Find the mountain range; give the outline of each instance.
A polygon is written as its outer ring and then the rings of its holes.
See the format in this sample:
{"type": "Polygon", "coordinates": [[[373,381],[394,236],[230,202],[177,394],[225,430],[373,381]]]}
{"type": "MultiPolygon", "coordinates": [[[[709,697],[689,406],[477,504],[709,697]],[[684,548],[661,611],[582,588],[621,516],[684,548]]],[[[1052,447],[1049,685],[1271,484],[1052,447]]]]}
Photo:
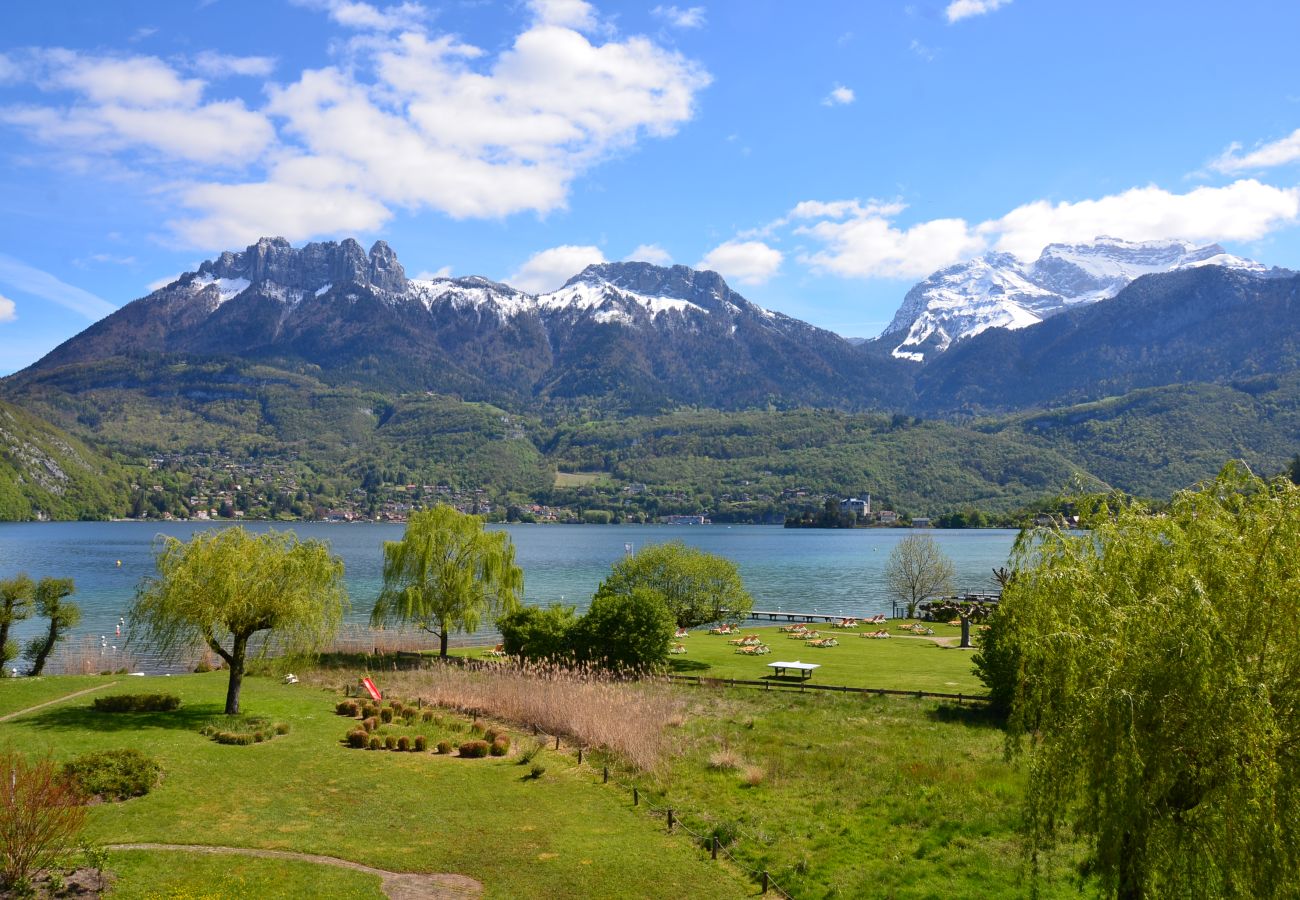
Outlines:
{"type": "Polygon", "coordinates": [[[730,484],[728,496],[779,495],[799,484],[825,490],[857,482],[910,500],[1012,507],[1078,473],[1138,493],[1158,494],[1212,473],[1216,456],[1240,456],[1277,471],[1300,442],[1300,401],[1289,399],[1300,364],[1300,275],[1231,256],[1214,246],[1101,239],[1090,244],[1049,246],[1032,265],[998,253],[938,272],[913,288],[882,338],[858,343],[747,301],[714,272],[632,263],[591,265],[557,290],[536,296],[484,278],[408,279],[394,252],[382,240],[366,251],[354,240],[293,245],[268,238],[212,260],[108,316],[0,384],[4,397],[86,441],[127,457],[218,454],[233,459],[287,454],[317,473],[337,473],[339,495],[390,467],[524,497],[545,494],[556,470],[595,469],[632,484],[660,486],[688,507],[730,484]],[[709,438],[708,417],[677,416],[683,409],[737,411],[724,433],[709,438]],[[1204,436],[1217,435],[1226,444],[1219,455],[1204,436]],[[919,417],[949,421],[917,429],[919,417]]]}

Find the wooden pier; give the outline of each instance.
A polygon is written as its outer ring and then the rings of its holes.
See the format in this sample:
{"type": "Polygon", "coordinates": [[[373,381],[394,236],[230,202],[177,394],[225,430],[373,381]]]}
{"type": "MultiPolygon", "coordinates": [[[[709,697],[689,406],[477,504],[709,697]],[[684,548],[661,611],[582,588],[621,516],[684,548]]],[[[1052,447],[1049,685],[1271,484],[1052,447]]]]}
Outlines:
{"type": "Polygon", "coordinates": [[[817,622],[838,623],[847,618],[855,618],[861,621],[871,617],[863,615],[831,614],[808,613],[785,611],[767,611],[753,610],[748,615],[749,619],[776,621],[799,622],[817,622]]]}

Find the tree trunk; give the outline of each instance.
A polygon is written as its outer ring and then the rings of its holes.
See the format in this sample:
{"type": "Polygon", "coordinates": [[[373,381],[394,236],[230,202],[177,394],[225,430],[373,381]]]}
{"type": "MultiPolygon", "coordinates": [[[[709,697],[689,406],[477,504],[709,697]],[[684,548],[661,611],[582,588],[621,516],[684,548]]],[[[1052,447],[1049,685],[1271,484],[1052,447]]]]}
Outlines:
{"type": "Polygon", "coordinates": [[[448,657],[449,634],[447,629],[445,629],[440,632],[440,658],[445,659],[448,657]]]}
{"type": "Polygon", "coordinates": [[[33,662],[31,676],[41,676],[48,657],[58,638],[58,629],[57,620],[52,618],[49,631],[45,642],[39,648],[33,662]]]}
{"type": "Polygon", "coordinates": [[[240,696],[244,671],[246,650],[249,634],[235,635],[230,654],[221,653],[226,659],[230,671],[225,709],[225,715],[237,715],[240,711],[240,696]]]}
{"type": "Polygon", "coordinates": [[[961,639],[960,648],[965,649],[971,647],[970,636],[970,629],[971,621],[970,617],[966,615],[960,616],[961,624],[961,639]]]}
{"type": "Polygon", "coordinates": [[[1145,863],[1142,853],[1138,846],[1139,843],[1131,831],[1124,835],[1121,844],[1121,852],[1116,890],[1116,900],[1144,900],[1146,895],[1143,874],[1145,863]]]}

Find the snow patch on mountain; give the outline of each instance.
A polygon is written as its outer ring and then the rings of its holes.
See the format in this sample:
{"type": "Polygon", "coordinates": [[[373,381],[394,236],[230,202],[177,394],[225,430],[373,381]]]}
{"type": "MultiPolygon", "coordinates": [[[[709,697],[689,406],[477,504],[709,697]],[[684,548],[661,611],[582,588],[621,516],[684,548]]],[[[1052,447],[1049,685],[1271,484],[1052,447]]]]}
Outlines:
{"type": "Polygon", "coordinates": [[[892,352],[895,357],[920,362],[930,353],[942,352],[955,342],[995,327],[1014,329],[1029,327],[1068,308],[1109,299],[1139,276],[1207,265],[1217,265],[1257,274],[1266,274],[1267,268],[1254,261],[1229,254],[1217,245],[1198,246],[1182,241],[1133,242],[1111,237],[1100,237],[1090,243],[1049,245],[1031,265],[1008,253],[992,253],[940,270],[911,288],[883,336],[901,338],[892,352]]]}
{"type": "Polygon", "coordinates": [[[244,278],[215,278],[208,276],[200,276],[191,283],[201,290],[210,286],[216,286],[219,295],[218,306],[232,299],[250,286],[250,281],[244,278]]]}

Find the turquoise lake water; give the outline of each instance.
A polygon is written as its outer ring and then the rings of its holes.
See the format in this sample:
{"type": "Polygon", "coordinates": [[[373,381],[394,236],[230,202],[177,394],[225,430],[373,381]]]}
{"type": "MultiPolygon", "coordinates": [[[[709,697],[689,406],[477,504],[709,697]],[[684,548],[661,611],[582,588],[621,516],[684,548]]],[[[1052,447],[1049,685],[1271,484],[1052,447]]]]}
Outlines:
{"type": "MultiPolygon", "coordinates": [[[[563,601],[583,608],[613,563],[631,549],[676,539],[735,561],[758,609],[865,615],[891,611],[881,574],[892,547],[913,531],[907,529],[799,530],[768,526],[564,526],[488,526],[506,531],[515,545],[517,562],[524,568],[526,603],[540,605],[563,601]]],[[[85,523],[0,523],[0,578],[25,571],[33,577],[73,577],[84,618],[72,637],[102,636],[112,645],[119,643],[115,627],[130,605],[136,583],[153,570],[154,545],[159,534],[185,539],[212,523],[89,522],[85,523]]],[[[381,582],[382,542],[401,538],[402,525],[298,523],[246,523],[252,531],[292,528],[300,537],[326,540],[345,563],[347,588],[353,604],[348,622],[365,622],[381,582]]],[[[1016,534],[1014,530],[927,530],[954,563],[960,590],[992,589],[992,568],[1005,564],[1016,534]]],[[[20,640],[42,629],[42,620],[27,620],[14,629],[20,640]]]]}

